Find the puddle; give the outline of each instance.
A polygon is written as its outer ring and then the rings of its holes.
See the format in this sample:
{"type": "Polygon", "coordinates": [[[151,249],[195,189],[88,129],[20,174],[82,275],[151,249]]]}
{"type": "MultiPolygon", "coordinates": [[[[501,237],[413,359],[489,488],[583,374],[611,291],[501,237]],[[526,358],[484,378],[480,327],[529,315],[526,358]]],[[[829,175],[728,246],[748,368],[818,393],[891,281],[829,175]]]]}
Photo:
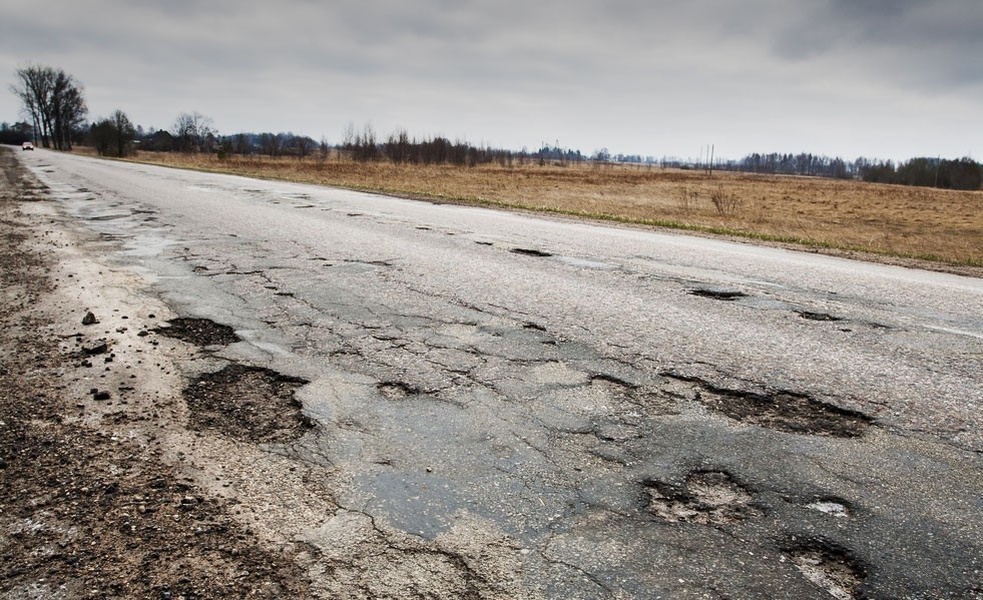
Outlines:
{"type": "Polygon", "coordinates": [[[753,495],[723,471],[697,471],[690,474],[682,488],[661,482],[650,481],[644,483],[648,493],[648,510],[657,517],[668,522],[681,522],[708,525],[728,525],[741,522],[749,518],[760,516],[761,512],[752,505],[753,495]]]}
{"type": "Polygon", "coordinates": [[[162,335],[194,344],[201,347],[215,345],[226,345],[238,342],[241,339],[230,326],[216,323],[208,319],[190,318],[177,318],[169,321],[169,326],[157,328],[156,332],[162,335]]]}
{"type": "Polygon", "coordinates": [[[237,364],[232,364],[217,372],[204,374],[193,381],[182,393],[190,411],[189,426],[196,431],[212,431],[239,440],[253,442],[283,442],[296,439],[313,426],[302,413],[302,405],[295,397],[295,390],[309,382],[304,379],[286,376],[268,369],[237,364]]]}

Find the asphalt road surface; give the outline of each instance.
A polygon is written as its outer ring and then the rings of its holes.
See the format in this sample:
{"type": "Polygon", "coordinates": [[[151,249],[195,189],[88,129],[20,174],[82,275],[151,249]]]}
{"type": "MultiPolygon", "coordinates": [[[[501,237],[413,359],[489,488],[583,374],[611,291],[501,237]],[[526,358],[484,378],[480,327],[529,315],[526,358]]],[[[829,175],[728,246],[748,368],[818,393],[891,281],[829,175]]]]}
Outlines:
{"type": "Polygon", "coordinates": [[[229,326],[236,335],[196,350],[177,369],[190,417],[180,456],[191,473],[216,494],[236,494],[265,540],[312,548],[308,570],[329,592],[344,593],[344,578],[357,579],[365,595],[457,594],[463,597],[656,598],[983,598],[983,280],[696,237],[406,200],[341,190],[119,163],[39,151],[19,157],[47,187],[46,195],[86,243],[88,257],[133,279],[126,292],[156,299],[170,322],[229,326]],[[249,375],[241,389],[293,390],[302,406],[302,432],[284,437],[221,424],[238,397],[230,391],[223,407],[204,408],[188,388],[235,385],[249,375]],[[224,481],[218,472],[237,463],[250,476],[224,481]],[[296,467],[308,474],[301,483],[289,477],[296,467]]]}

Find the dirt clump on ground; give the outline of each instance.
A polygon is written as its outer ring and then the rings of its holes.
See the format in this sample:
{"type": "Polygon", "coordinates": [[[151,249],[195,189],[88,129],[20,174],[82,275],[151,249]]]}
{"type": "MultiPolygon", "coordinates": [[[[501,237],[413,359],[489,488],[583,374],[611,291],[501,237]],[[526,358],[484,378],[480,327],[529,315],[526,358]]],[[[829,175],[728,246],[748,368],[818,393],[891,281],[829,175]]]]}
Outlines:
{"type": "MultiPolygon", "coordinates": [[[[268,551],[249,528],[233,518],[227,501],[208,496],[175,467],[164,462],[150,445],[114,432],[125,431],[134,414],[98,402],[107,409],[95,417],[101,425],[96,428],[78,414],[90,411],[90,404],[111,398],[106,392],[82,399],[64,384],[66,374],[83,368],[93,373],[92,362],[111,361],[111,353],[90,356],[90,366],[80,363],[76,351],[66,351],[65,341],[79,335],[31,308],[56,288],[48,274],[57,258],[34,242],[40,230],[21,209],[22,202],[37,200],[37,184],[8,150],[0,149],[0,486],[0,598],[276,598],[309,596],[309,581],[290,555],[268,551]]],[[[118,390],[111,397],[122,405],[118,390]]]]}

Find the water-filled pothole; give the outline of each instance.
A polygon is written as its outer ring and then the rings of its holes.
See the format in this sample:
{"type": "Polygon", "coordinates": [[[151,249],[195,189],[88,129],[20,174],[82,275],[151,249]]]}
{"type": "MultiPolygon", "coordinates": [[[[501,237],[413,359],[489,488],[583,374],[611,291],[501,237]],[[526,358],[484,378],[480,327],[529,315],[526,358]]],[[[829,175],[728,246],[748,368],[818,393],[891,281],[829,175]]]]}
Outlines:
{"type": "Polygon", "coordinates": [[[282,442],[296,439],[313,426],[309,419],[302,414],[302,405],[295,397],[295,390],[309,382],[301,378],[286,376],[268,369],[237,364],[232,364],[219,371],[198,376],[184,391],[183,396],[190,410],[189,426],[197,431],[214,431],[235,439],[253,442],[282,442]]]}
{"type": "Polygon", "coordinates": [[[160,334],[200,346],[221,345],[227,345],[240,341],[239,337],[230,326],[216,323],[208,319],[180,317],[169,321],[169,327],[158,327],[155,331],[160,334]]]}
{"type": "Polygon", "coordinates": [[[657,517],[668,522],[682,522],[706,525],[728,525],[761,515],[761,511],[753,506],[754,497],[749,491],[732,479],[730,475],[721,471],[696,471],[690,474],[682,487],[658,481],[648,481],[644,482],[648,495],[648,510],[657,517]]]}

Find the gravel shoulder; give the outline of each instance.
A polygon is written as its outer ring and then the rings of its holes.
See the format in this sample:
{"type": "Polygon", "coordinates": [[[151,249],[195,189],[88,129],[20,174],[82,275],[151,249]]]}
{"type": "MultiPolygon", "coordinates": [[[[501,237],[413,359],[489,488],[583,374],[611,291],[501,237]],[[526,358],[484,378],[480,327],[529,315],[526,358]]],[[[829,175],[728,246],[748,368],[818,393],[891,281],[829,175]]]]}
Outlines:
{"type": "Polygon", "coordinates": [[[235,500],[206,492],[187,465],[182,448],[182,408],[171,390],[180,389],[171,360],[189,353],[178,342],[162,341],[152,331],[163,314],[128,290],[126,279],[82,258],[70,234],[58,226],[54,210],[43,202],[43,190],[6,149],[0,151],[0,391],[0,598],[126,598],[302,597],[310,594],[310,580],[294,559],[300,550],[293,546],[274,547],[246,523],[235,500]]]}
{"type": "Polygon", "coordinates": [[[0,600],[100,598],[499,598],[534,597],[519,591],[515,547],[500,537],[485,539],[466,523],[438,540],[426,541],[378,522],[358,507],[339,506],[334,497],[346,481],[328,462],[302,460],[296,451],[315,430],[293,393],[307,381],[221,358],[216,354],[236,337],[213,322],[183,318],[150,292],[137,274],[98,262],[100,245],[112,248],[115,241],[72,226],[41,185],[7,149],[0,148],[0,425],[0,600]]]}

